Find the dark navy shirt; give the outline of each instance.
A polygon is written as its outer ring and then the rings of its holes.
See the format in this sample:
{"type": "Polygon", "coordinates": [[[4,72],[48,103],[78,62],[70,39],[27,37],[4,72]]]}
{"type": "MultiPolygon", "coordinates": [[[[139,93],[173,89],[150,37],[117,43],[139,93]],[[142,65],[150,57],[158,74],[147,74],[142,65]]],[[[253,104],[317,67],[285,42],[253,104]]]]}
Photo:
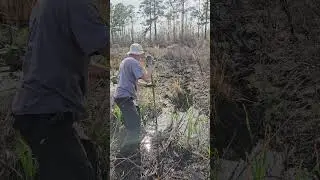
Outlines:
{"type": "Polygon", "coordinates": [[[23,64],[23,74],[21,86],[18,90],[13,102],[12,107],[13,113],[17,115],[26,114],[38,114],[47,113],[66,112],[70,111],[75,112],[84,112],[84,99],[86,92],[89,58],[90,55],[106,47],[109,40],[106,26],[103,22],[95,5],[91,0],[39,0],[31,14],[29,27],[30,33],[27,50],[23,64]]]}

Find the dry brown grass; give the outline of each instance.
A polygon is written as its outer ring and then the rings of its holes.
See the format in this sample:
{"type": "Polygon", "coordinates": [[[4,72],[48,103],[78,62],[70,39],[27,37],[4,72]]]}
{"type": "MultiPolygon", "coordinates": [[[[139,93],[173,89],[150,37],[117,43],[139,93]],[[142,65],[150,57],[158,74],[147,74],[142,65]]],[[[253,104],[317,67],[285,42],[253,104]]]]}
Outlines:
{"type": "Polygon", "coordinates": [[[226,61],[222,60],[222,63],[215,61],[215,65],[211,72],[211,84],[214,97],[215,96],[222,96],[228,99],[232,99],[233,98],[231,93],[232,87],[231,89],[231,85],[228,81],[227,76],[226,78],[225,66],[223,62],[225,62],[226,61]]]}
{"type": "Polygon", "coordinates": [[[26,22],[28,22],[29,17],[31,13],[32,8],[36,1],[37,0],[3,0],[2,2],[1,0],[0,7],[1,11],[0,12],[0,21],[3,23],[16,24],[23,23],[21,24],[26,24],[26,22]]]}
{"type": "Polygon", "coordinates": [[[174,105],[176,109],[184,112],[187,111],[190,106],[192,106],[193,102],[192,101],[192,97],[189,91],[188,93],[187,90],[184,88],[183,88],[181,83],[179,79],[176,79],[171,86],[171,95],[170,99],[172,104],[174,105]]]}
{"type": "MultiPolygon", "coordinates": [[[[2,0],[0,3],[0,22],[3,23],[13,24],[17,25],[21,24],[23,25],[27,25],[32,9],[36,2],[36,0],[2,0]]],[[[107,10],[109,5],[109,1],[101,0],[95,0],[98,9],[100,14],[104,21],[107,21],[107,15],[108,11],[107,10]]]]}

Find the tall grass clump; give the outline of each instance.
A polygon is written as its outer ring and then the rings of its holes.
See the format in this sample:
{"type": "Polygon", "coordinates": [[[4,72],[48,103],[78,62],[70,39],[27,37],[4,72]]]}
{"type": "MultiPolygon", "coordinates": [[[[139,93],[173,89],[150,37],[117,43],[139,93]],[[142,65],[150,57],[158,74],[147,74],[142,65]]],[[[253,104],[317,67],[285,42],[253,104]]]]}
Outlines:
{"type": "Polygon", "coordinates": [[[124,120],[120,109],[116,104],[113,109],[112,113],[116,120],[120,122],[122,125],[124,122],[124,120]]]}
{"type": "Polygon", "coordinates": [[[209,152],[210,161],[212,161],[214,162],[210,164],[214,166],[209,169],[211,169],[210,174],[210,178],[213,180],[218,180],[218,173],[220,169],[219,170],[220,166],[220,158],[218,150],[215,148],[213,148],[209,147],[209,151],[208,154],[209,152]]]}
{"type": "Polygon", "coordinates": [[[210,153],[208,152],[209,146],[209,131],[206,130],[209,124],[209,120],[208,117],[198,114],[197,109],[196,111],[194,108],[190,108],[184,113],[171,112],[171,121],[174,125],[173,132],[175,134],[179,144],[184,147],[192,149],[189,149],[202,157],[206,159],[209,159],[210,153]],[[180,132],[175,132],[176,130],[180,132]]]}
{"type": "Polygon", "coordinates": [[[252,173],[252,179],[255,180],[263,180],[265,177],[267,172],[266,155],[266,151],[265,149],[255,157],[252,161],[251,171],[252,173]]]}
{"type": "Polygon", "coordinates": [[[18,141],[16,147],[16,151],[19,163],[20,163],[24,176],[24,180],[34,180],[37,172],[38,166],[36,159],[33,158],[31,150],[24,140],[20,137],[19,136],[18,141]]]}

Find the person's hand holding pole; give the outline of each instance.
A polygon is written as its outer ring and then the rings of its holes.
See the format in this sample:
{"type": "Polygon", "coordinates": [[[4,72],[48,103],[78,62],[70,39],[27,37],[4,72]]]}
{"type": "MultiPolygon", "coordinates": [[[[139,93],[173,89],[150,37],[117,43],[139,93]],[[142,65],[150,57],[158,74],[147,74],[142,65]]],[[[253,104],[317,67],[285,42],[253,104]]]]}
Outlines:
{"type": "Polygon", "coordinates": [[[148,73],[152,74],[153,70],[153,57],[151,55],[147,55],[146,58],[146,65],[148,73]]]}
{"type": "Polygon", "coordinates": [[[153,65],[153,57],[151,55],[147,55],[146,58],[146,63],[145,61],[146,67],[143,66],[144,63],[142,63],[142,58],[140,62],[140,63],[143,68],[145,68],[145,72],[141,79],[143,79],[145,82],[150,83],[148,82],[152,81],[152,73],[154,68],[153,65]]]}
{"type": "Polygon", "coordinates": [[[153,57],[151,55],[147,55],[146,58],[146,65],[148,74],[150,74],[150,79],[151,81],[148,85],[147,83],[147,87],[150,86],[148,87],[154,86],[153,78],[152,75],[154,67],[153,62],[153,57]]]}
{"type": "Polygon", "coordinates": [[[140,62],[139,60],[141,67],[143,67],[144,69],[145,65],[144,59],[141,58],[140,62]]]}

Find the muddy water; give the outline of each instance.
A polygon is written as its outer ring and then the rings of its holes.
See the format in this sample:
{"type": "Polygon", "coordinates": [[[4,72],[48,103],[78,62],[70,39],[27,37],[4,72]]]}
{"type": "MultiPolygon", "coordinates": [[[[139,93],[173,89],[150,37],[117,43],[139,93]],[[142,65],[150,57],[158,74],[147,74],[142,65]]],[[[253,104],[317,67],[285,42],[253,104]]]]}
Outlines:
{"type": "MultiPolygon", "coordinates": [[[[158,133],[162,133],[167,131],[174,126],[179,126],[179,133],[184,134],[186,130],[187,128],[188,130],[188,122],[191,123],[191,120],[193,124],[195,120],[200,119],[209,119],[205,115],[201,114],[199,110],[194,107],[190,107],[188,111],[186,112],[174,112],[173,107],[170,103],[169,101],[163,100],[162,101],[162,102],[167,101],[164,103],[169,105],[166,107],[161,107],[161,114],[158,116],[154,118],[150,119],[150,118],[146,120],[146,125],[144,126],[142,122],[143,129],[143,133],[144,137],[143,136],[142,142],[143,148],[147,150],[148,152],[151,148],[151,143],[156,137],[156,133],[158,130],[158,133]]],[[[112,107],[113,101],[113,100],[112,96],[116,88],[116,84],[111,84],[110,87],[110,104],[112,107]]],[[[209,136],[209,126],[201,128],[208,133],[208,138],[209,136]]],[[[196,136],[198,135],[193,135],[196,136]]]]}
{"type": "MultiPolygon", "coordinates": [[[[141,143],[141,150],[148,153],[153,154],[153,150],[155,150],[155,143],[159,137],[157,136],[167,132],[174,127],[178,127],[178,134],[185,136],[188,132],[188,128],[192,123],[192,125],[197,124],[195,121],[199,121],[202,119],[210,119],[202,114],[201,114],[199,110],[192,106],[191,106],[187,112],[174,112],[173,107],[169,101],[163,100],[162,99],[162,103],[168,104],[167,107],[161,107],[161,114],[154,118],[150,118],[146,120],[146,124],[144,126],[142,122],[142,135],[143,135],[141,143]]],[[[205,123],[206,122],[198,122],[198,124],[202,125],[201,127],[198,127],[198,130],[192,130],[194,131],[189,138],[196,138],[202,141],[209,142],[209,122],[205,123]]],[[[110,84],[110,96],[111,94],[110,104],[114,103],[113,102],[112,96],[116,88],[116,84],[110,84]]]]}
{"type": "MultiPolygon", "coordinates": [[[[203,119],[209,119],[203,115],[200,115],[200,111],[195,108],[191,106],[187,112],[179,112],[175,113],[172,108],[162,108],[162,112],[157,118],[157,128],[155,123],[156,119],[150,119],[144,128],[145,132],[141,144],[143,149],[150,153],[152,147],[156,148],[152,142],[156,141],[159,137],[156,136],[159,134],[164,134],[174,128],[178,129],[176,133],[186,138],[189,130],[190,125],[193,126],[198,120],[203,119]]],[[[204,126],[204,122],[202,127],[198,127],[198,129],[192,131],[189,138],[192,139],[199,139],[204,142],[209,141],[209,123],[207,124],[208,126],[204,126]],[[201,129],[201,132],[198,130],[201,129]]],[[[165,135],[160,135],[163,136],[165,135]]]]}

